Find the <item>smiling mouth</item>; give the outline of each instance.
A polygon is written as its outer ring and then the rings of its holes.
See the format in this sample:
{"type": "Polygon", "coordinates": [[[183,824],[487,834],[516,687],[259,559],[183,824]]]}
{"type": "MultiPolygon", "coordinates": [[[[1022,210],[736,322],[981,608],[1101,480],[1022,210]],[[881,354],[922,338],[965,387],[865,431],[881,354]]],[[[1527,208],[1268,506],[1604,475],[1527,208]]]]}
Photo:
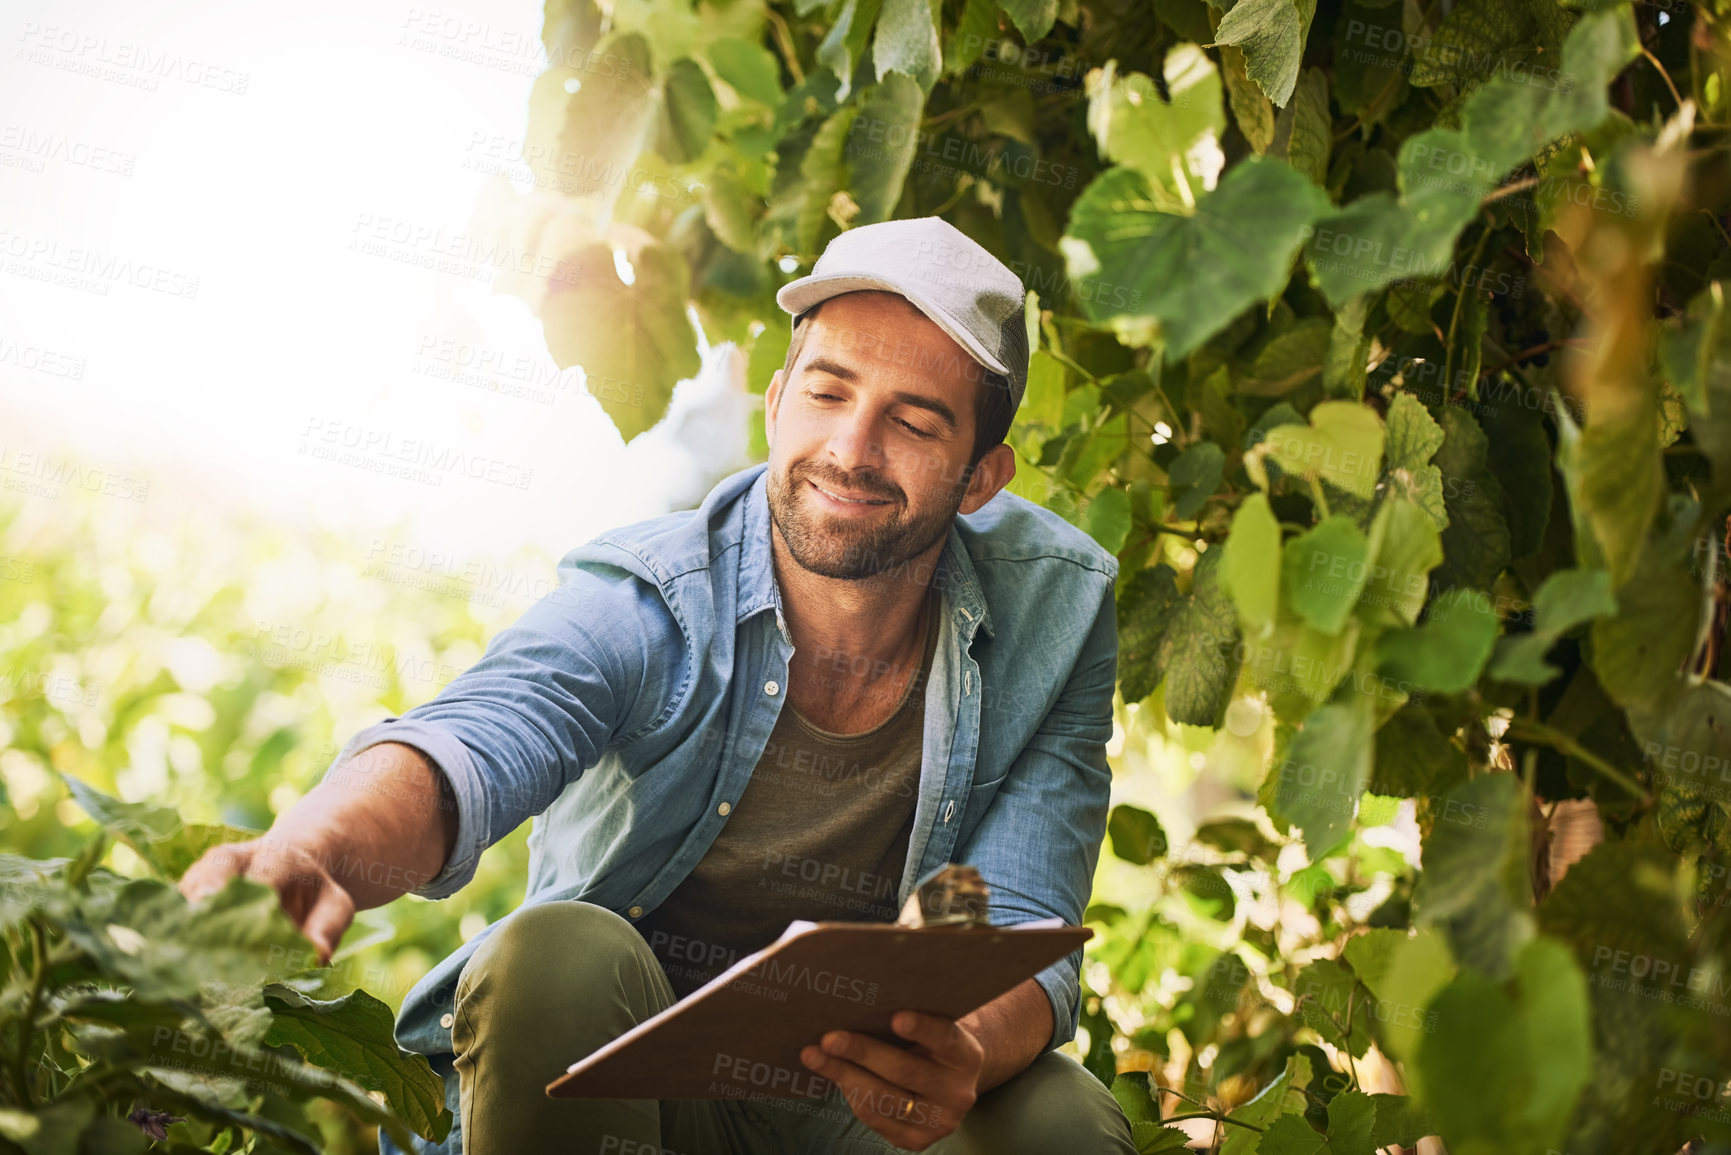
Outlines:
{"type": "Polygon", "coordinates": [[[813,488],[831,499],[844,504],[865,505],[873,505],[890,504],[886,499],[850,498],[834,492],[814,482],[809,482],[813,488]]]}

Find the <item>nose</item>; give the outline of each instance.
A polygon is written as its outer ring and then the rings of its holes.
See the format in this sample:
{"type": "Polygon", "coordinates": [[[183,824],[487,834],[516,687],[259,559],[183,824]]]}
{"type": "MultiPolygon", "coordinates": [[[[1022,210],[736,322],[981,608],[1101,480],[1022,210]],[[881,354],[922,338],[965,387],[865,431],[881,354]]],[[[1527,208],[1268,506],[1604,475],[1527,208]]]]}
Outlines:
{"type": "Polygon", "coordinates": [[[839,415],[828,439],[827,447],[832,461],[838,468],[851,474],[859,470],[880,470],[886,461],[883,443],[879,437],[876,428],[878,417],[869,407],[855,405],[844,415],[839,415]]]}

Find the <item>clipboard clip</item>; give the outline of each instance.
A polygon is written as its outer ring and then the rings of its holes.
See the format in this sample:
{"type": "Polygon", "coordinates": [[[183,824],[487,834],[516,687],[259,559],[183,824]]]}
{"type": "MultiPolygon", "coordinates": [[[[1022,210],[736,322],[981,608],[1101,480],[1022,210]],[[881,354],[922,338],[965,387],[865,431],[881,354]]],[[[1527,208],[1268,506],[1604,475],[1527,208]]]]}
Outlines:
{"type": "Polygon", "coordinates": [[[990,926],[988,911],[989,888],[977,869],[970,865],[949,863],[935,870],[917,885],[904,904],[894,925],[911,928],[950,926],[990,926]]]}

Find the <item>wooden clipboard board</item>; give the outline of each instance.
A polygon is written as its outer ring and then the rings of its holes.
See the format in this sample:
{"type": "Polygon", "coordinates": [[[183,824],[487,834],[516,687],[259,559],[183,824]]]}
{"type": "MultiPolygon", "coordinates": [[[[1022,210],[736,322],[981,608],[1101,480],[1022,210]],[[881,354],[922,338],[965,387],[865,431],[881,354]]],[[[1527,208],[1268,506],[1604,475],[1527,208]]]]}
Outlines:
{"type": "Polygon", "coordinates": [[[905,1008],[957,1019],[1006,992],[1086,942],[1094,931],[1050,920],[1009,926],[903,926],[891,923],[794,922],[777,942],[746,958],[692,994],[570,1066],[567,1073],[545,1087],[554,1098],[717,1099],[765,1095],[788,1098],[822,1096],[834,1085],[804,1066],[799,1052],[833,1028],[855,1031],[904,1046],[912,1045],[889,1026],[894,1013],[905,1008]]]}

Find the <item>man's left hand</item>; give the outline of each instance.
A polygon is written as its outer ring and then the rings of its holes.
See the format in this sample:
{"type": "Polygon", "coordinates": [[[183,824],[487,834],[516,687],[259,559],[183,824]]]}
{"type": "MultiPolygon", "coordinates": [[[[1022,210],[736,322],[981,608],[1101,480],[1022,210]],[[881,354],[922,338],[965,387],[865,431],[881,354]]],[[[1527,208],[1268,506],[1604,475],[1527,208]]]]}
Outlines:
{"type": "Polygon", "coordinates": [[[955,1130],[974,1103],[985,1052],[980,1041],[958,1021],[920,1012],[900,1011],[892,1019],[892,1030],[919,1045],[910,1050],[854,1032],[832,1031],[825,1034],[820,1045],[802,1048],[801,1058],[809,1068],[837,1084],[858,1118],[897,1147],[918,1152],[955,1130]]]}

